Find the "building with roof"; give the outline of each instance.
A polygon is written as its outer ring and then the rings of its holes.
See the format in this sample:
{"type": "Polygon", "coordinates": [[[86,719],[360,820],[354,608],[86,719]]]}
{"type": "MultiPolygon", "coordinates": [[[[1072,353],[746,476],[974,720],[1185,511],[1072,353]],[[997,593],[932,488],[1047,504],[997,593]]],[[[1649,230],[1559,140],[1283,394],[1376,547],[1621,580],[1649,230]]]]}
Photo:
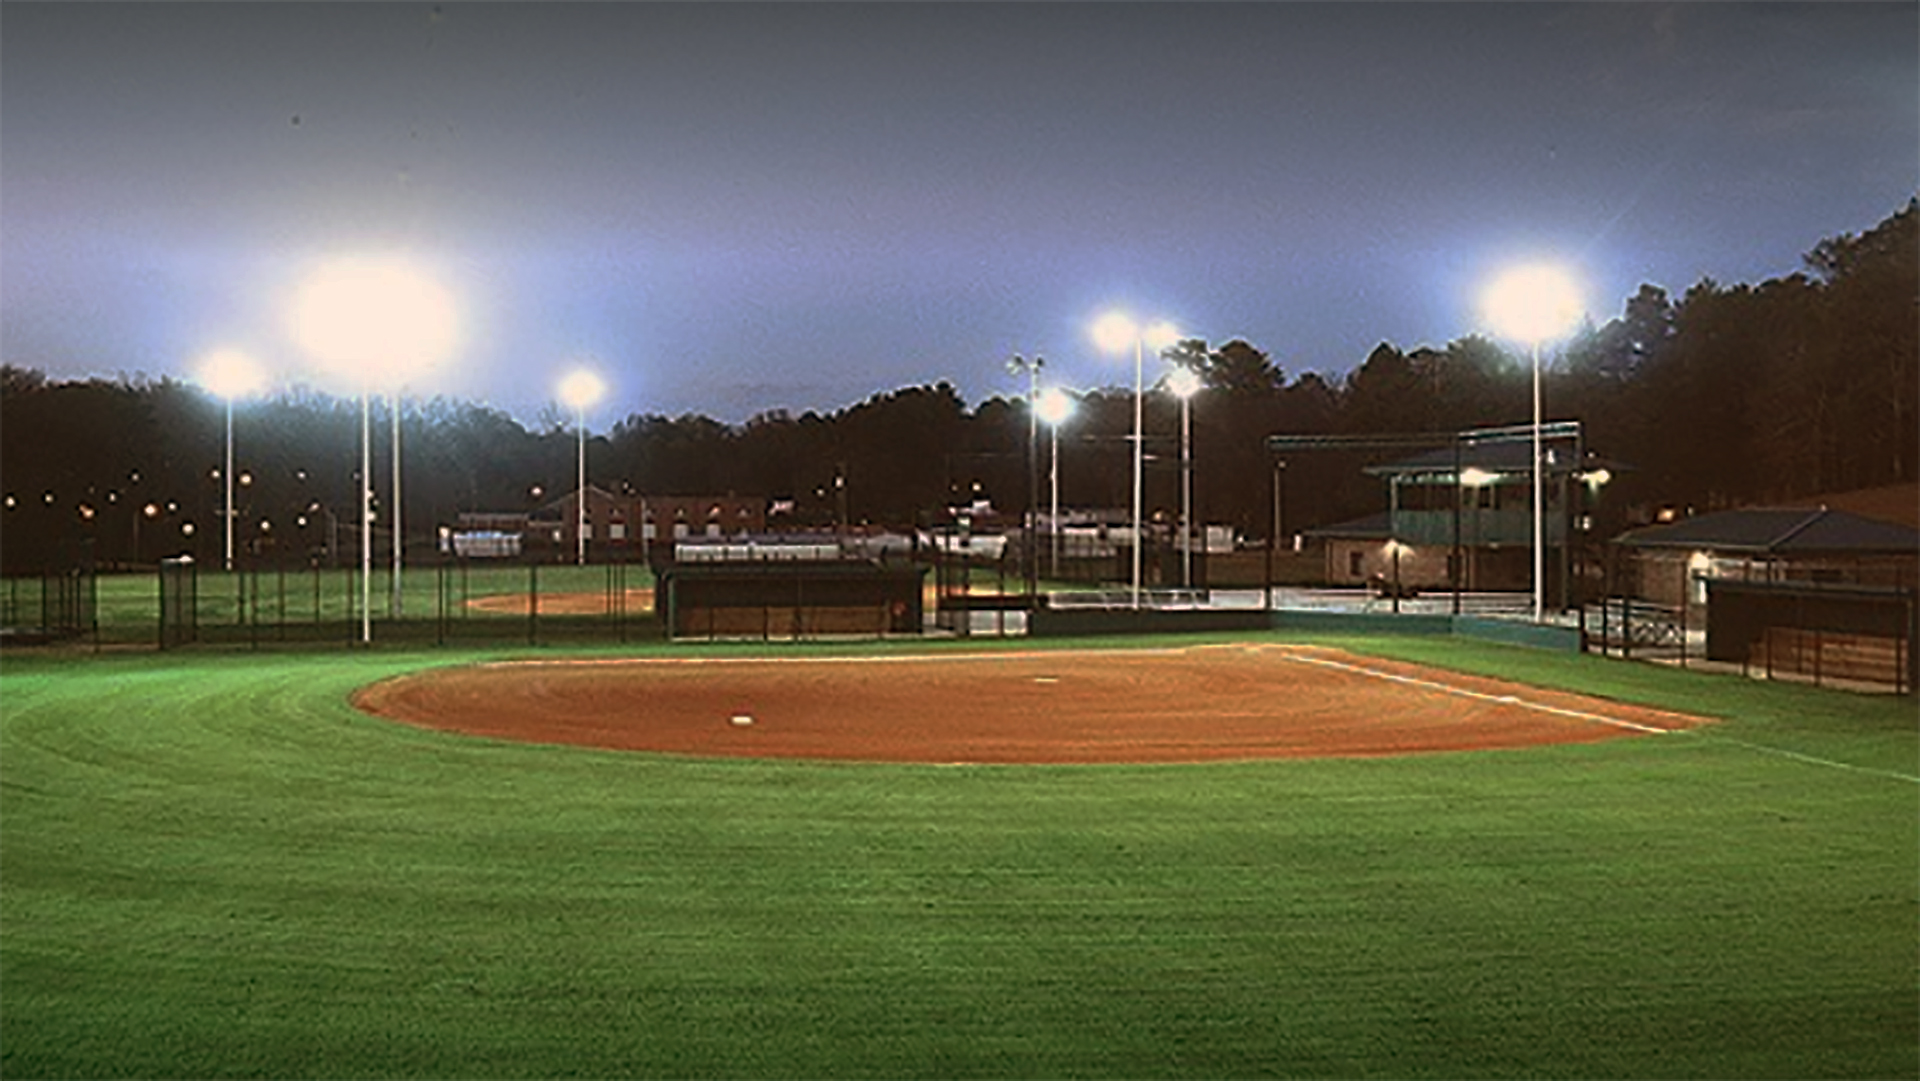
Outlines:
{"type": "MultiPolygon", "coordinates": [[[[1459,588],[1470,591],[1527,590],[1532,586],[1533,503],[1530,443],[1522,441],[1464,443],[1364,468],[1365,473],[1386,482],[1388,508],[1372,515],[1303,532],[1303,536],[1324,543],[1326,581],[1331,585],[1399,585],[1406,589],[1431,590],[1459,588]]],[[[1545,499],[1542,524],[1549,596],[1564,596],[1577,549],[1587,546],[1592,523],[1591,509],[1605,484],[1622,466],[1583,455],[1573,441],[1543,446],[1545,499]]]]}
{"type": "Polygon", "coordinates": [[[1752,508],[1712,513],[1627,531],[1614,542],[1633,557],[1625,580],[1617,583],[1619,591],[1673,607],[1705,604],[1708,579],[1778,582],[1788,581],[1907,588],[1920,582],[1920,532],[1906,526],[1825,507],[1804,508],[1752,508]]]}
{"type": "MultiPolygon", "coordinates": [[[[585,490],[584,524],[589,561],[642,557],[652,545],[694,538],[725,538],[761,533],[767,528],[767,501],[760,496],[722,495],[621,495],[590,484],[585,490]]],[[[577,550],[582,494],[577,489],[527,512],[468,512],[458,515],[458,527],[448,532],[445,545],[460,555],[518,556],[522,554],[571,556],[577,550]]]]}
{"type": "Polygon", "coordinates": [[[1920,679],[1914,644],[1920,633],[1920,534],[1910,526],[1823,506],[1731,510],[1629,531],[1617,539],[1616,547],[1632,557],[1625,575],[1615,577],[1623,592],[1678,610],[1678,625],[1705,630],[1706,658],[1768,673],[1796,672],[1818,681],[1835,678],[1890,685],[1898,692],[1911,692],[1920,679]]]}

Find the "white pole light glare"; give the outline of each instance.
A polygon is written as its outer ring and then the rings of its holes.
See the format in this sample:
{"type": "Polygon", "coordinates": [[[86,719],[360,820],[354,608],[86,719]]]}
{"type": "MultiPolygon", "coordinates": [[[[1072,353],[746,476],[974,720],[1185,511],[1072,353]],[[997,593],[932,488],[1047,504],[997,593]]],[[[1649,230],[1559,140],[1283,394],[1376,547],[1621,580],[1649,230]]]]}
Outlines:
{"type": "Polygon", "coordinates": [[[606,386],[601,378],[591,370],[577,369],[563,379],[558,390],[563,402],[575,410],[579,435],[578,450],[578,478],[576,527],[577,563],[582,566],[586,563],[587,543],[587,522],[586,507],[587,495],[585,457],[586,438],[585,411],[602,397],[606,386]]]}
{"type": "Polygon", "coordinates": [[[1544,618],[1544,486],[1541,435],[1542,412],[1540,350],[1542,342],[1559,337],[1576,326],[1584,314],[1580,291],[1568,273],[1549,265],[1531,265],[1513,269],[1494,281],[1483,295],[1483,312],[1488,322],[1497,332],[1529,345],[1532,375],[1532,478],[1533,618],[1537,623],[1544,618]]]}
{"type": "Polygon", "coordinates": [[[1059,574],[1060,538],[1059,499],[1060,489],[1059,466],[1059,428],[1071,415],[1075,407],[1074,400],[1059,387],[1050,387],[1040,392],[1036,403],[1038,415],[1050,428],[1050,577],[1058,581],[1059,574]]]}
{"type": "MultiPolygon", "coordinates": [[[[452,350],[458,338],[453,299],[437,283],[413,265],[396,257],[362,257],[337,260],[321,267],[302,286],[293,304],[293,336],[323,367],[357,387],[361,400],[361,641],[371,642],[372,501],[370,399],[375,387],[397,387],[409,376],[441,362],[452,350]]],[[[399,541],[398,491],[394,492],[396,545],[399,541]]],[[[400,561],[396,555],[394,591],[399,589],[400,561]]]]}
{"type": "Polygon", "coordinates": [[[222,349],[208,356],[200,368],[201,384],[225,402],[225,457],[223,475],[225,490],[225,570],[232,571],[234,558],[234,480],[233,423],[234,403],[237,398],[250,396],[263,388],[264,378],[260,368],[245,354],[235,349],[222,349]]]}
{"type": "Polygon", "coordinates": [[[1168,377],[1168,389],[1181,401],[1181,448],[1180,469],[1182,489],[1181,534],[1183,588],[1192,589],[1192,552],[1193,534],[1191,488],[1191,438],[1190,407],[1191,399],[1201,388],[1201,378],[1192,368],[1180,364],[1168,377]]]}
{"type": "Polygon", "coordinates": [[[1129,344],[1133,347],[1135,363],[1132,486],[1132,564],[1131,605],[1138,610],[1141,602],[1143,462],[1143,356],[1145,347],[1152,346],[1157,352],[1179,341],[1179,332],[1171,323],[1163,322],[1142,328],[1123,313],[1113,311],[1097,321],[1092,330],[1095,343],[1106,352],[1122,352],[1129,344]]]}

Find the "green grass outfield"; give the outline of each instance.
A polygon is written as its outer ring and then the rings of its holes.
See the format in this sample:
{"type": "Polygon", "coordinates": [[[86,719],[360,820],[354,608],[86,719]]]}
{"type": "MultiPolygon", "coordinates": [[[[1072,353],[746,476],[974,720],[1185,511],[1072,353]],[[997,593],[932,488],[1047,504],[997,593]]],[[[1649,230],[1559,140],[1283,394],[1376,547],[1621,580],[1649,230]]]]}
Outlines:
{"type": "Polygon", "coordinates": [[[1122,1076],[1912,1077],[1920,1073],[1920,747],[1914,702],[1446,640],[1378,638],[1340,645],[1716,715],[1725,722],[1697,732],[1528,751],[1190,766],[953,767],[701,760],[488,742],[391,725],[348,708],[347,691],[382,675],[481,658],[479,652],[94,655],[57,659],[10,652],[0,673],[0,1076],[25,1077],[1122,1076]]]}

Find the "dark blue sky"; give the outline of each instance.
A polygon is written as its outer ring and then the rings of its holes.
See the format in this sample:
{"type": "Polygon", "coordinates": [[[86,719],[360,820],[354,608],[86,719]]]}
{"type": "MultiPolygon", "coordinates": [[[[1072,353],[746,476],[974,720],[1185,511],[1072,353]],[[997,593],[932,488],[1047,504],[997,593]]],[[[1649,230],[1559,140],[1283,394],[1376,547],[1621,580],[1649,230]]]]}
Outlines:
{"type": "Polygon", "coordinates": [[[1130,385],[1130,365],[1098,354],[1086,328],[1114,305],[1218,342],[1242,336],[1274,354],[1287,372],[1345,373],[1378,342],[1437,345],[1479,330],[1477,291],[1508,263],[1554,257],[1584,277],[1594,318],[1611,318],[1642,281],[1680,293],[1702,278],[1754,282],[1790,272],[1821,238],[1871,228],[1920,189],[1920,4],[1544,4],[140,5],[7,3],[0,17],[0,357],[56,375],[185,374],[212,348],[239,345],[295,382],[307,362],[286,328],[297,284],[329,254],[402,251],[436,273],[460,306],[464,342],[444,370],[415,389],[482,400],[533,420],[574,357],[596,357],[613,388],[593,427],[635,412],[696,412],[734,422],[767,408],[832,410],[900,386],[951,380],[971,402],[1020,390],[1006,357],[1039,352],[1072,385],[1130,385]]]}

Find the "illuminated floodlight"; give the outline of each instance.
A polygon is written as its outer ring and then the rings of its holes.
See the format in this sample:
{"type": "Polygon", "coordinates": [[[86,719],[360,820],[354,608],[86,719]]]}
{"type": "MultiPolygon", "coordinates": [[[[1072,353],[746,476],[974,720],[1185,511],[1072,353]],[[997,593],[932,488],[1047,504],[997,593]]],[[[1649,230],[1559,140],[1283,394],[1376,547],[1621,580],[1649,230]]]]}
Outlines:
{"type": "Polygon", "coordinates": [[[199,369],[201,381],[210,391],[225,401],[225,465],[222,475],[225,490],[224,527],[224,570],[232,571],[234,559],[234,454],[233,421],[235,400],[259,392],[265,381],[261,368],[248,356],[238,349],[219,349],[208,356],[199,369]]]}
{"type": "Polygon", "coordinates": [[[1145,344],[1157,352],[1171,347],[1180,341],[1181,333],[1174,323],[1162,321],[1145,328],[1140,335],[1145,344]]]}
{"type": "Polygon", "coordinates": [[[564,377],[558,388],[562,401],[575,410],[578,423],[578,483],[576,503],[576,529],[577,563],[584,566],[587,556],[587,540],[586,429],[584,415],[586,410],[601,398],[605,391],[604,381],[591,369],[579,368],[564,377]]]}
{"type": "Polygon", "coordinates": [[[1466,467],[1460,474],[1460,482],[1465,486],[1478,488],[1493,483],[1499,479],[1499,475],[1476,467],[1466,467]]]}
{"type": "Polygon", "coordinates": [[[1181,334],[1171,322],[1160,321],[1143,328],[1123,312],[1113,311],[1099,318],[1092,326],[1091,333],[1096,345],[1106,352],[1121,353],[1131,346],[1134,354],[1133,494],[1132,527],[1132,608],[1140,608],[1142,571],[1143,433],[1144,420],[1143,355],[1146,347],[1151,345],[1156,353],[1177,343],[1181,334]]]}
{"type": "Polygon", "coordinates": [[[319,268],[300,289],[293,311],[294,338],[329,371],[353,378],[358,385],[388,385],[438,364],[452,352],[459,338],[453,298],[434,279],[399,257],[371,256],[336,260],[319,268]]]}
{"type": "Polygon", "coordinates": [[[1167,387],[1170,392],[1184,401],[1189,399],[1201,389],[1202,383],[1200,376],[1189,367],[1179,365],[1167,376],[1167,387]]]}
{"type": "Polygon", "coordinates": [[[399,405],[396,388],[441,362],[452,352],[459,338],[453,298],[433,278],[397,255],[339,258],[320,267],[300,288],[290,318],[294,337],[326,371],[351,381],[361,396],[362,459],[360,477],[362,530],[361,641],[371,643],[372,482],[371,478],[370,397],[375,387],[394,391],[393,613],[399,615],[403,537],[400,521],[399,405]]]}
{"type": "Polygon", "coordinates": [[[591,370],[582,368],[572,371],[559,384],[558,390],[561,401],[577,412],[585,410],[597,402],[605,392],[605,384],[601,377],[591,370]]]}
{"type": "Polygon", "coordinates": [[[1135,344],[1139,338],[1139,331],[1135,323],[1122,312],[1109,312],[1096,321],[1091,328],[1091,334],[1097,346],[1105,352],[1118,353],[1135,344]]]}
{"type": "Polygon", "coordinates": [[[1567,272],[1545,263],[1515,268],[1494,281],[1482,296],[1483,314],[1499,333],[1526,343],[1530,350],[1532,378],[1532,499],[1533,615],[1536,623],[1544,619],[1544,472],[1541,442],[1542,402],[1540,348],[1543,342],[1561,336],[1578,324],[1584,313],[1579,288],[1567,272]]]}
{"type": "Polygon", "coordinates": [[[1060,493],[1059,430],[1077,408],[1074,399],[1060,387],[1052,386],[1038,392],[1034,403],[1036,415],[1048,425],[1050,438],[1050,463],[1049,470],[1050,512],[1049,525],[1050,573],[1056,580],[1059,576],[1060,548],[1060,493]]]}
{"type": "Polygon", "coordinates": [[[218,350],[208,355],[199,367],[199,378],[202,385],[215,396],[228,401],[253,395],[265,387],[264,371],[245,353],[236,349],[227,348],[218,350]]]}
{"type": "Polygon", "coordinates": [[[1062,424],[1071,416],[1075,409],[1075,400],[1060,387],[1048,387],[1039,393],[1036,404],[1038,415],[1042,421],[1055,428],[1062,424]]]}
{"type": "Polygon", "coordinates": [[[1560,268],[1546,264],[1534,264],[1510,270],[1494,281],[1482,295],[1482,311],[1489,325],[1499,333],[1531,346],[1562,336],[1578,324],[1584,313],[1581,291],[1571,276],[1560,268]]]}

